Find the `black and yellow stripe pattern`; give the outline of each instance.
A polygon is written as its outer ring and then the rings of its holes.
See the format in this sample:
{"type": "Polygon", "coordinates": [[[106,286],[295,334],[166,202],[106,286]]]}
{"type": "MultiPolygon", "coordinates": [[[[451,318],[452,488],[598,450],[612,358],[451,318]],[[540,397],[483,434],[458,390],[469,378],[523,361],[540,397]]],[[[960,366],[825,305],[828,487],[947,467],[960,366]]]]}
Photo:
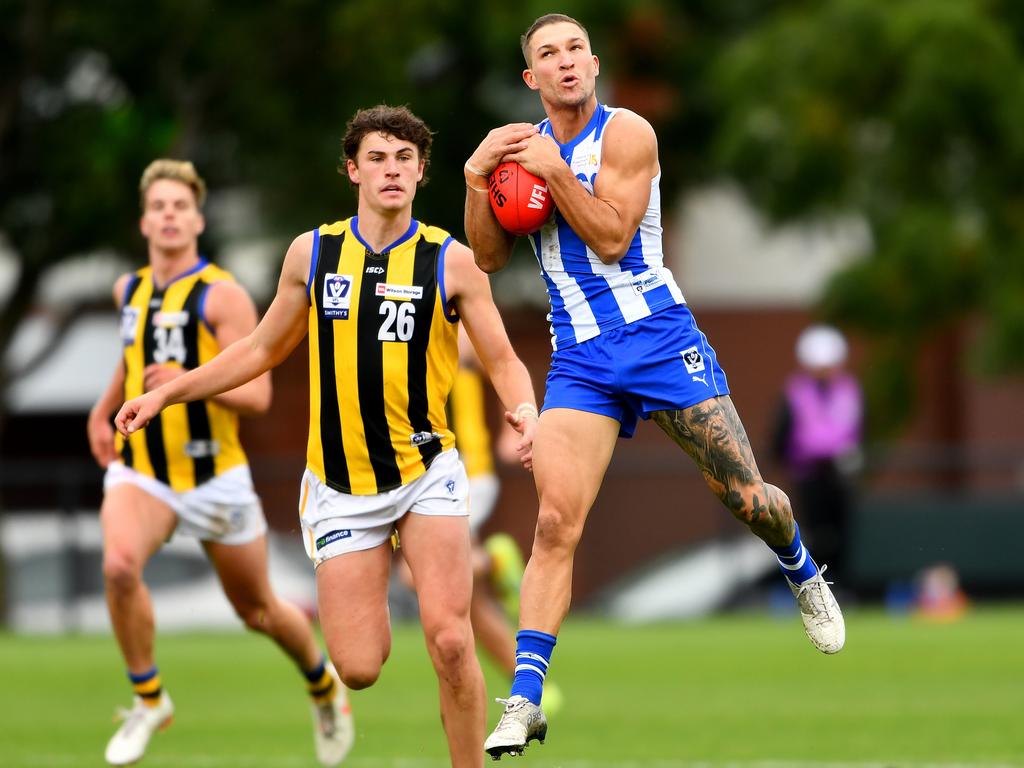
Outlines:
{"type": "Polygon", "coordinates": [[[321,226],[314,236],[309,285],[310,425],[306,465],[330,488],[353,495],[373,495],[407,484],[424,473],[436,455],[454,446],[455,438],[448,426],[445,407],[457,366],[457,316],[446,307],[443,286],[444,253],[451,238],[445,231],[413,221],[409,231],[381,255],[372,253],[357,236],[356,218],[321,226]]]}
{"type": "Polygon", "coordinates": [[[465,366],[460,366],[457,371],[455,380],[448,402],[449,425],[456,434],[456,446],[464,463],[468,477],[492,474],[494,470],[491,436],[486,420],[486,394],[482,375],[478,370],[465,366]]]}
{"type": "MultiPolygon", "coordinates": [[[[144,368],[153,363],[180,366],[185,369],[195,368],[216,356],[220,348],[212,331],[205,323],[202,312],[206,289],[214,282],[234,279],[229,273],[202,260],[197,266],[162,287],[155,286],[150,266],[139,270],[129,280],[121,310],[121,327],[125,373],[125,400],[144,394],[144,368]]],[[[117,447],[124,463],[139,472],[165,483],[178,492],[190,490],[229,469],[247,463],[238,435],[238,417],[233,411],[208,400],[168,406],[142,430],[132,434],[127,440],[118,435],[117,447]]]]}

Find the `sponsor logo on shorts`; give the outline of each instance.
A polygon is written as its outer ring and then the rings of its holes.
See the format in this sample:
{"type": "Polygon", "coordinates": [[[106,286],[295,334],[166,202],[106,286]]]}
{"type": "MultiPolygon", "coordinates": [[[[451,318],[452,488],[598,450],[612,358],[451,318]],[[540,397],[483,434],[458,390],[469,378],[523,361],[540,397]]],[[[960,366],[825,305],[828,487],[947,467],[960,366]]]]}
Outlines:
{"type": "Polygon", "coordinates": [[[419,446],[435,440],[441,439],[441,433],[421,431],[410,435],[410,444],[413,446],[419,446]]]}
{"type": "Polygon", "coordinates": [[[450,495],[454,495],[455,493],[456,484],[454,480],[447,480],[446,487],[450,495]]]}
{"type": "Polygon", "coordinates": [[[707,386],[708,384],[706,378],[706,374],[701,376],[692,375],[692,381],[696,382],[700,382],[707,386]]]}
{"type": "Polygon", "coordinates": [[[688,373],[695,374],[706,369],[703,355],[694,346],[680,352],[688,373]]]}
{"type": "Polygon", "coordinates": [[[319,550],[331,543],[343,539],[351,537],[352,533],[349,529],[332,531],[316,539],[316,549],[319,550]]]}
{"type": "Polygon", "coordinates": [[[326,273],[324,281],[324,287],[321,305],[321,315],[326,319],[348,319],[351,299],[351,288],[353,280],[352,276],[333,273],[326,273]]]}

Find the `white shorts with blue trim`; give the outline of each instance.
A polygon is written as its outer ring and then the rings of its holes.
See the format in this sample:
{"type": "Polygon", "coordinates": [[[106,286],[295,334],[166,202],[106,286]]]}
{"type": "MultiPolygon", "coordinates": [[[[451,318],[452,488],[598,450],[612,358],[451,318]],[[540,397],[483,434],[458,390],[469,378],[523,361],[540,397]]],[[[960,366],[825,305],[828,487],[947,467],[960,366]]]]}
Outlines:
{"type": "Polygon", "coordinates": [[[620,437],[632,437],[639,418],[647,419],[656,411],[683,409],[716,396],[729,394],[728,383],[714,350],[697,326],[690,310],[684,305],[675,305],[640,320],[618,327],[575,345],[554,351],[547,379],[543,410],[565,408],[606,415],[620,422],[620,437]]]}
{"type": "Polygon", "coordinates": [[[108,465],[104,480],[104,491],[120,483],[132,484],[169,506],[177,516],[176,534],[182,534],[204,541],[211,541],[231,545],[240,545],[255,540],[266,533],[267,525],[260,501],[254,490],[249,465],[236,466],[214,477],[189,491],[177,492],[165,483],[128,467],[118,461],[108,465]]]}
{"type": "Polygon", "coordinates": [[[369,495],[346,494],[329,487],[307,468],[303,476],[300,494],[299,513],[306,553],[316,566],[335,556],[373,548],[389,540],[398,521],[409,512],[431,516],[468,516],[469,482],[462,462],[456,449],[452,448],[437,455],[423,475],[402,486],[379,494],[369,495]]]}

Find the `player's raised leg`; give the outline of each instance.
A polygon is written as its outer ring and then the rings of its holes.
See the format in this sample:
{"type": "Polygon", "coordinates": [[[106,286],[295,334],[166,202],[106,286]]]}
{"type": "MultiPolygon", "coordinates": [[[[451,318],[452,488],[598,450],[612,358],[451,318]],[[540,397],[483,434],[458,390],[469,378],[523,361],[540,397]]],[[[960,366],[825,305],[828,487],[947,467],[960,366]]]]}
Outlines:
{"type": "Polygon", "coordinates": [[[176,516],[169,506],[131,483],[118,483],[107,488],[100,514],[104,542],[103,571],[107,604],[114,633],[126,663],[128,675],[134,690],[133,707],[121,713],[123,722],[106,747],[105,758],[110,765],[126,765],[141,759],[153,734],[169,724],[173,714],[173,703],[164,690],[154,656],[154,616],[149,592],[142,578],[145,564],[171,534],[176,526],[176,516]]]}
{"type": "Polygon", "coordinates": [[[339,765],[351,748],[354,740],[354,724],[345,688],[317,644],[310,621],[297,606],[279,598],[273,591],[268,575],[266,537],[261,535],[257,539],[241,544],[203,543],[217,572],[226,595],[238,615],[250,629],[265,634],[276,642],[298,667],[307,682],[314,727],[314,743],[317,756],[322,765],[339,765]]]}
{"type": "Polygon", "coordinates": [[[825,568],[819,569],[802,543],[789,499],[779,488],[764,482],[758,470],[748,438],[730,397],[722,396],[707,400],[682,410],[654,412],[653,420],[694,459],[712,491],[739,520],[744,523],[776,553],[782,570],[798,602],[805,630],[813,645],[820,651],[830,654],[841,650],[845,641],[845,624],[840,608],[822,574],[825,568]]]}
{"type": "Polygon", "coordinates": [[[521,754],[528,742],[535,739],[543,742],[547,731],[547,723],[540,706],[544,683],[559,628],[570,607],[574,555],[589,511],[595,499],[612,454],[620,426],[618,421],[606,416],[565,408],[551,408],[543,411],[534,438],[534,470],[539,499],[538,520],[532,552],[523,578],[520,601],[520,630],[518,634],[515,678],[500,721],[485,742],[485,751],[497,760],[503,754],[521,754]]]}
{"type": "Polygon", "coordinates": [[[473,590],[470,541],[467,518],[458,516],[423,515],[411,512],[400,521],[399,530],[406,559],[414,578],[420,607],[420,617],[428,650],[438,677],[442,720],[446,733],[452,767],[478,766],[482,764],[481,745],[485,727],[485,690],[482,672],[475,653],[474,638],[470,620],[470,607],[473,590]]]}

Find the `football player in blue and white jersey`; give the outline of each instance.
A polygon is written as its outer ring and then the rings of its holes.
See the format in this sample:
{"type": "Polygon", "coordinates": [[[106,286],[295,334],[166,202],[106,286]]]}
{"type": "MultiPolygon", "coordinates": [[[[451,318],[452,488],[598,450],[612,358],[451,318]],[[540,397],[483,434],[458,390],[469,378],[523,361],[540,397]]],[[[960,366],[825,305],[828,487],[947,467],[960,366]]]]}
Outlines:
{"type": "Polygon", "coordinates": [[[663,264],[657,138],[650,124],[636,113],[599,104],[594,91],[600,63],[591,50],[588,33],[578,21],[559,13],[539,17],[520,40],[526,64],[522,79],[539,95],[547,116],[539,125],[516,123],[491,130],[466,162],[465,229],[478,265],[488,273],[501,269],[509,259],[515,237],[501,228],[489,205],[486,178],[501,161],[514,161],[546,181],[557,209],[531,240],[549,295],[553,353],[543,408],[533,445],[539,512],[533,549],[522,584],[516,675],[502,718],[484,746],[493,757],[521,753],[530,739],[544,740],[548,726],[538,704],[558,629],[569,608],[574,552],[618,438],[631,436],[639,418],[651,418],[697,463],[713,493],[775,552],[799,605],[807,636],[822,653],[838,653],[846,639],[842,614],[819,568],[803,546],[788,496],[761,476],[714,349],[698,327],[670,271],[663,264]]]}

